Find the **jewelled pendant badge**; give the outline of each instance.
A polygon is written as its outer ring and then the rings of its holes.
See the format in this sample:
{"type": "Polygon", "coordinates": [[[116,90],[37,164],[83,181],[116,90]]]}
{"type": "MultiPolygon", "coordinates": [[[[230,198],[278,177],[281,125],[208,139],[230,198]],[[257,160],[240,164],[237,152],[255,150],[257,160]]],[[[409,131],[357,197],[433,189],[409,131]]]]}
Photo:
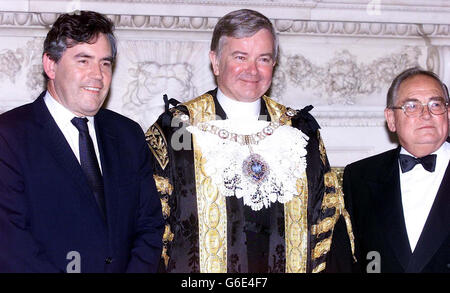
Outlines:
{"type": "Polygon", "coordinates": [[[204,170],[216,185],[224,196],[235,196],[239,198],[243,198],[244,204],[249,206],[254,210],[259,210],[264,207],[268,207],[275,202],[285,203],[292,199],[297,193],[296,182],[305,175],[306,165],[306,146],[308,137],[299,130],[287,125],[282,125],[278,122],[258,121],[222,120],[215,120],[186,127],[188,131],[194,135],[205,162],[204,170]]]}
{"type": "Polygon", "coordinates": [[[245,175],[251,179],[257,184],[266,179],[268,174],[269,174],[270,170],[267,164],[261,156],[257,154],[256,154],[251,153],[244,161],[242,166],[244,175],[245,175]]]}

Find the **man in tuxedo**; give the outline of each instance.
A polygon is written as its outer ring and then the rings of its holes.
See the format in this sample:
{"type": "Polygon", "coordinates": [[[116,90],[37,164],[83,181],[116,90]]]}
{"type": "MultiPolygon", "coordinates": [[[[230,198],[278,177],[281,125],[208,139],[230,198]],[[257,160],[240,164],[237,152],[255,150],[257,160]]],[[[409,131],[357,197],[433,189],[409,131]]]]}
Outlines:
{"type": "Polygon", "coordinates": [[[219,272],[242,273],[346,271],[350,268],[353,260],[351,248],[351,227],[335,173],[331,171],[316,121],[309,113],[312,106],[299,110],[290,109],[264,95],[270,87],[278,50],[278,39],[270,20],[256,11],[244,9],[231,12],[220,19],[215,27],[211,43],[210,60],[219,87],[182,104],[174,100],[166,102],[166,110],[147,132],[148,142],[155,158],[155,181],[163,203],[163,214],[166,220],[161,267],[161,271],[174,272],[219,272]],[[169,109],[169,104],[177,105],[169,109]]]}
{"type": "Polygon", "coordinates": [[[139,125],[131,120],[114,112],[101,108],[110,88],[113,64],[116,54],[116,44],[111,21],[98,12],[83,11],[72,14],[62,14],[53,25],[45,40],[42,61],[48,88],[32,103],[22,106],[0,115],[0,272],[155,272],[161,255],[163,224],[161,206],[152,177],[151,154],[146,145],[144,135],[139,125]]]}
{"type": "Polygon", "coordinates": [[[400,144],[398,148],[376,155],[348,165],[344,172],[344,190],[346,206],[351,214],[355,236],[356,252],[360,265],[360,271],[399,272],[450,272],[450,171],[448,167],[450,156],[450,144],[446,141],[449,134],[448,90],[435,73],[412,67],[398,75],[394,80],[387,94],[387,106],[384,113],[389,130],[396,133],[400,144]]]}

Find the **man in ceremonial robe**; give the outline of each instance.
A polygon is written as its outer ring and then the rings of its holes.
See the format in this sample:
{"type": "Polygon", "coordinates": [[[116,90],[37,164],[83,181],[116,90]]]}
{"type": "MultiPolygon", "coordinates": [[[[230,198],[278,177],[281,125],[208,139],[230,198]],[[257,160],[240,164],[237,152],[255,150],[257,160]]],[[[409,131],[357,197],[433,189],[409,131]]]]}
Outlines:
{"type": "Polygon", "coordinates": [[[256,11],[243,9],[232,12],[221,18],[215,27],[211,44],[210,61],[219,87],[185,103],[166,99],[166,110],[148,130],[146,134],[148,144],[155,158],[155,182],[160,195],[166,222],[160,271],[173,272],[242,272],[247,273],[349,271],[353,263],[351,226],[335,173],[331,171],[319,132],[319,126],[309,112],[312,106],[297,110],[283,106],[265,95],[270,86],[278,51],[278,39],[270,20],[256,11]]]}

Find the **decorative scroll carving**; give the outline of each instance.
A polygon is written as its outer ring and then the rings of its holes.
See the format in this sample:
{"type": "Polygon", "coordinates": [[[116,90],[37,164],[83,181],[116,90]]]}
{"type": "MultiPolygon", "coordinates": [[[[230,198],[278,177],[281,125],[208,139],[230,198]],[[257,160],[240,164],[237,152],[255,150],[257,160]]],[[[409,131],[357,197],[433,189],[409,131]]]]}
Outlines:
{"type": "Polygon", "coordinates": [[[43,38],[34,38],[27,42],[23,47],[15,49],[5,49],[0,51],[0,83],[11,84],[15,85],[18,81],[17,79],[27,80],[25,83],[31,95],[38,93],[44,89],[44,78],[42,74],[43,71],[41,61],[43,38]]]}
{"type": "Polygon", "coordinates": [[[0,52],[0,68],[2,69],[0,72],[0,79],[3,79],[5,77],[9,78],[10,82],[15,83],[15,77],[22,68],[21,64],[24,58],[23,49],[17,49],[16,51],[8,50],[0,52]]]}
{"type": "Polygon", "coordinates": [[[282,54],[280,59],[279,66],[276,70],[274,76],[274,82],[272,86],[272,95],[281,97],[289,84],[302,89],[309,88],[315,89],[315,94],[318,97],[325,97],[327,104],[353,105],[356,101],[356,97],[361,96],[366,96],[380,90],[385,86],[389,84],[396,75],[409,67],[418,65],[418,59],[421,54],[419,47],[411,47],[407,46],[400,52],[389,55],[375,60],[368,64],[358,63],[356,56],[352,54],[347,50],[337,51],[334,57],[323,65],[317,65],[313,63],[301,54],[282,54]]]}
{"type": "Polygon", "coordinates": [[[280,32],[292,34],[313,35],[357,36],[378,37],[410,37],[415,38],[423,36],[444,37],[449,36],[450,30],[450,26],[446,24],[433,24],[421,25],[413,24],[391,23],[363,22],[323,21],[301,20],[293,20],[275,19],[275,28],[280,32]]]}
{"type": "MultiPolygon", "coordinates": [[[[450,25],[446,24],[387,23],[375,22],[337,21],[299,20],[277,18],[272,18],[276,30],[282,34],[305,35],[369,37],[375,38],[382,37],[400,37],[421,38],[422,36],[435,37],[446,37],[450,36],[450,25]]],[[[175,29],[179,30],[212,31],[219,18],[206,16],[201,17],[195,16],[157,15],[123,15],[108,15],[115,25],[118,30],[132,28],[138,30],[166,30],[170,31],[175,29]]],[[[0,12],[0,27],[21,27],[21,26],[33,28],[40,27],[48,28],[56,19],[60,13],[17,12],[0,12]]],[[[222,5],[229,4],[226,0],[222,5]]]]}
{"type": "Polygon", "coordinates": [[[127,92],[123,98],[123,112],[131,116],[142,125],[149,125],[147,114],[147,110],[152,111],[152,108],[160,106],[162,110],[163,101],[162,96],[165,94],[176,99],[181,100],[190,98],[196,95],[197,91],[192,82],[192,67],[189,63],[160,64],[156,62],[139,62],[135,68],[130,68],[128,71],[133,80],[128,85],[127,92]]]}

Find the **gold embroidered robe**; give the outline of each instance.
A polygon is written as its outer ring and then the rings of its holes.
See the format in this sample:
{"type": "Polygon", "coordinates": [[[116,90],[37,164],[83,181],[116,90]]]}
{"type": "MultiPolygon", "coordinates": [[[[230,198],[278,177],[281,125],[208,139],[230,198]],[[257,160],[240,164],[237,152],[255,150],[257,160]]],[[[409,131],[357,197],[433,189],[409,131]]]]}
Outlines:
{"type": "Polygon", "coordinates": [[[309,136],[307,147],[307,164],[306,175],[297,181],[298,195],[286,204],[275,203],[268,209],[253,213],[243,206],[242,199],[222,196],[203,169],[205,161],[193,135],[186,131],[185,127],[192,123],[204,122],[226,116],[215,97],[216,91],[211,91],[195,99],[167,110],[160,117],[156,123],[149,128],[146,134],[148,144],[155,158],[154,177],[161,199],[166,225],[160,271],[176,272],[311,272],[349,270],[352,261],[353,239],[349,217],[344,206],[343,196],[335,174],[330,168],[317,123],[309,113],[311,106],[297,112],[293,118],[286,115],[287,108],[265,96],[263,98],[261,113],[271,120],[296,127],[309,136]],[[341,245],[334,245],[333,241],[340,241],[341,245]]]}

